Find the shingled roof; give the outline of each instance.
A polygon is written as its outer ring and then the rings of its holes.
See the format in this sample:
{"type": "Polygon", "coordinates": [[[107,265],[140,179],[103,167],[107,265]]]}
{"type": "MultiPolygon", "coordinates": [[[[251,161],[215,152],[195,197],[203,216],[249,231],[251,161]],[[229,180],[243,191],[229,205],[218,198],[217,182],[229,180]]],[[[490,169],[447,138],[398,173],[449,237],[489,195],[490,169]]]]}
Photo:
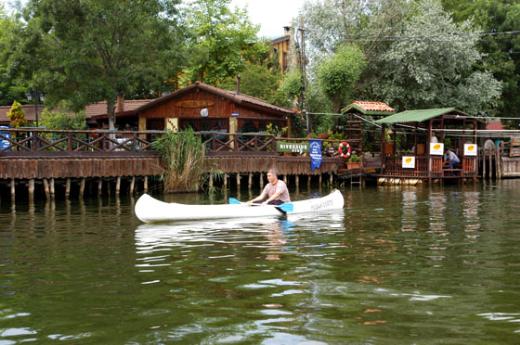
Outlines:
{"type": "MultiPolygon", "coordinates": [[[[117,115],[121,115],[129,113],[132,113],[144,105],[145,105],[155,100],[153,99],[142,99],[138,100],[124,100],[123,106],[123,110],[115,112],[117,115]]],[[[90,104],[85,107],[85,114],[87,118],[102,116],[107,114],[107,102],[105,101],[90,104]]]]}
{"type": "MultiPolygon", "coordinates": [[[[40,114],[40,116],[44,108],[42,104],[37,106],[33,105],[22,105],[22,107],[25,117],[27,121],[35,121],[36,115],[36,109],[38,110],[38,114],[40,114]]],[[[11,121],[7,118],[7,114],[11,107],[12,106],[0,106],[0,123],[7,123],[11,121]]]]}
{"type": "Polygon", "coordinates": [[[185,93],[197,88],[228,99],[237,104],[240,104],[245,106],[249,105],[266,109],[286,115],[294,114],[295,112],[292,110],[273,105],[261,99],[233,91],[226,90],[219,88],[201,82],[197,82],[187,87],[179,90],[178,90],[168,95],[163,96],[152,101],[136,110],[141,111],[150,108],[167,101],[175,98],[185,93]]]}
{"type": "Polygon", "coordinates": [[[374,101],[365,101],[357,100],[343,109],[343,113],[350,112],[352,110],[356,110],[366,115],[382,115],[387,116],[395,113],[395,110],[386,103],[382,102],[374,101]]]}

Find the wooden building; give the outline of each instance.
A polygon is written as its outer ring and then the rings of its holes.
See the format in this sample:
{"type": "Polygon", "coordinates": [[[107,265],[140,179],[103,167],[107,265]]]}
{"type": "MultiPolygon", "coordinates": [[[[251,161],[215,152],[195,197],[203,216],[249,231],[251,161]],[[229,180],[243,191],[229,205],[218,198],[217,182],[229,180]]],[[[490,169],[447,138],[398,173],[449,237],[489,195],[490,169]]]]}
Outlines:
{"type": "Polygon", "coordinates": [[[382,130],[383,142],[381,146],[382,164],[380,178],[395,180],[404,179],[425,180],[430,181],[440,179],[476,179],[478,175],[478,154],[477,134],[479,123],[477,119],[453,108],[438,108],[434,109],[410,110],[391,115],[375,122],[383,126],[382,130]],[[448,168],[445,164],[444,156],[446,148],[452,151],[460,158],[460,164],[453,168],[448,168]]]}
{"type": "MultiPolygon", "coordinates": [[[[141,131],[170,129],[175,130],[184,129],[190,127],[196,131],[221,131],[225,133],[248,132],[263,132],[269,123],[281,128],[290,126],[290,116],[296,114],[291,110],[270,104],[260,99],[243,94],[238,91],[228,91],[199,82],[192,85],[156,99],[150,100],[138,100],[119,102],[116,111],[117,126],[121,129],[129,128],[141,131]]],[[[102,102],[90,105],[86,109],[87,117],[91,123],[96,123],[99,128],[107,125],[106,103],[102,102]]]]}
{"type": "Polygon", "coordinates": [[[365,151],[366,143],[370,143],[370,147],[366,147],[367,151],[374,151],[379,149],[379,145],[381,138],[377,134],[372,132],[373,126],[369,123],[382,118],[394,114],[395,110],[387,104],[383,102],[355,100],[341,111],[343,115],[340,124],[340,130],[345,134],[352,149],[360,153],[365,151]]]}
{"type": "MultiPolygon", "coordinates": [[[[39,119],[44,107],[41,105],[22,105],[22,109],[29,126],[34,125],[37,119],[39,119]]],[[[5,126],[9,126],[10,122],[11,121],[7,118],[7,114],[11,108],[11,106],[0,106],[0,125],[5,126]]]]}
{"type": "Polygon", "coordinates": [[[272,53],[277,63],[282,74],[288,70],[289,62],[289,57],[291,45],[291,29],[288,27],[284,27],[285,34],[282,36],[275,39],[271,41],[272,49],[272,53]]]}

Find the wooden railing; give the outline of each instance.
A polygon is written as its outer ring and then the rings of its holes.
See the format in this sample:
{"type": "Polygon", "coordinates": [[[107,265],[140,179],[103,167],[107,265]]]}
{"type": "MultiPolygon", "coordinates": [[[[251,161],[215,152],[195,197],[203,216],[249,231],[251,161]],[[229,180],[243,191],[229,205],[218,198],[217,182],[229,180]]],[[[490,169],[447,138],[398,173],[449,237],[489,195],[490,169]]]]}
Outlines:
{"type": "Polygon", "coordinates": [[[384,165],[382,171],[383,175],[399,177],[435,178],[450,177],[475,177],[478,175],[477,164],[477,157],[462,157],[461,164],[458,169],[445,169],[443,165],[443,160],[442,156],[415,156],[415,168],[402,168],[402,156],[388,156],[384,158],[384,165]]]}
{"type": "MultiPolygon", "coordinates": [[[[8,129],[0,128],[0,155],[10,153],[14,155],[25,154],[43,154],[68,152],[72,153],[89,152],[102,152],[106,153],[121,152],[138,152],[153,151],[152,143],[166,131],[121,131],[99,130],[53,130],[38,128],[8,129]]],[[[241,133],[233,134],[212,131],[195,133],[200,136],[205,147],[207,154],[212,155],[259,154],[266,155],[277,155],[277,140],[296,142],[307,142],[308,138],[278,138],[270,134],[258,133],[241,133]]],[[[325,146],[335,148],[330,154],[336,153],[340,140],[324,140],[324,155],[326,155],[325,146]]]]}

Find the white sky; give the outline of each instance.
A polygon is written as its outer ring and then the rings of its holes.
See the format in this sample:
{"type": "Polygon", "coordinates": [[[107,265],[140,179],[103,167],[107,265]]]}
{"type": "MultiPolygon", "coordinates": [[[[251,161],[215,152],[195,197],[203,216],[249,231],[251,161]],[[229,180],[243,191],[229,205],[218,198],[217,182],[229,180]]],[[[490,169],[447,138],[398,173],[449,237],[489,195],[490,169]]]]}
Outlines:
{"type": "MultiPolygon", "coordinates": [[[[260,24],[260,30],[259,35],[263,37],[272,38],[283,36],[283,27],[290,25],[292,19],[297,16],[299,11],[302,7],[305,0],[231,0],[232,6],[237,6],[241,8],[247,7],[250,19],[255,24],[260,24]]],[[[3,4],[8,11],[17,0],[0,0],[0,4],[3,4]]],[[[19,0],[24,3],[28,0],[19,0]]]]}
{"type": "Polygon", "coordinates": [[[249,13],[250,20],[255,24],[259,24],[261,26],[259,34],[261,36],[269,38],[274,38],[282,36],[284,34],[283,27],[290,25],[292,18],[297,16],[305,1],[306,0],[232,0],[231,2],[233,6],[238,6],[242,8],[246,7],[249,13]]]}

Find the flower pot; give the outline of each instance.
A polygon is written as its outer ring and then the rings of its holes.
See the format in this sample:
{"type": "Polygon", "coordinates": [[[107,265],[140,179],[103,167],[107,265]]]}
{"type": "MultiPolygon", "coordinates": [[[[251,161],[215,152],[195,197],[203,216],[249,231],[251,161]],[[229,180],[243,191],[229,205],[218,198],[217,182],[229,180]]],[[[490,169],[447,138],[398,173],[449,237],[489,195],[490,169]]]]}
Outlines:
{"type": "Polygon", "coordinates": [[[360,169],[361,167],[361,162],[347,162],[347,169],[351,170],[356,169],[360,169]]]}

